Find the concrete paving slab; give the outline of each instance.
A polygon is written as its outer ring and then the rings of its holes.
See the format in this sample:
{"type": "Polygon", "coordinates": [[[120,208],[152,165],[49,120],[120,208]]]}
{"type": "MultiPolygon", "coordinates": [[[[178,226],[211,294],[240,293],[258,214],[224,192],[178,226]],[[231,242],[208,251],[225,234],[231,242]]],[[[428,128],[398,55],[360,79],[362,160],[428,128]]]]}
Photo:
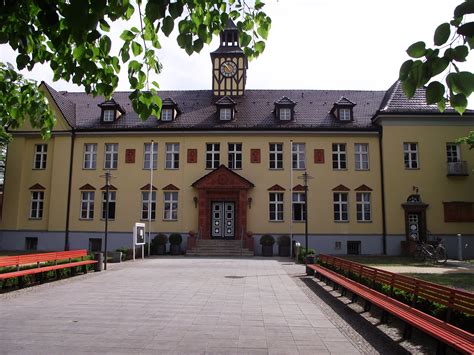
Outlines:
{"type": "MultiPolygon", "coordinates": [[[[266,354],[337,353],[343,350],[347,353],[359,353],[355,343],[342,333],[306,295],[283,266],[282,261],[268,258],[151,258],[147,260],[110,265],[108,271],[81,276],[0,295],[0,312],[2,319],[0,326],[1,354],[109,353],[230,354],[266,354]],[[325,340],[324,335],[332,335],[325,340]]],[[[304,266],[297,266],[300,273],[304,272],[304,266]]]]}

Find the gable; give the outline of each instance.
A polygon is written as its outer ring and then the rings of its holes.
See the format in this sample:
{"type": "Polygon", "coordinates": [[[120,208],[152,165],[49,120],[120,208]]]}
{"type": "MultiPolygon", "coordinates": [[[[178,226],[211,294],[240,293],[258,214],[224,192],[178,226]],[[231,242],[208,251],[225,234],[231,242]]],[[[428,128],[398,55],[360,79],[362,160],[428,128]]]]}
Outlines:
{"type": "Polygon", "coordinates": [[[240,175],[234,172],[223,165],[220,166],[220,167],[212,171],[206,175],[195,181],[192,186],[198,189],[217,190],[236,190],[249,189],[254,187],[254,184],[240,175]]]}

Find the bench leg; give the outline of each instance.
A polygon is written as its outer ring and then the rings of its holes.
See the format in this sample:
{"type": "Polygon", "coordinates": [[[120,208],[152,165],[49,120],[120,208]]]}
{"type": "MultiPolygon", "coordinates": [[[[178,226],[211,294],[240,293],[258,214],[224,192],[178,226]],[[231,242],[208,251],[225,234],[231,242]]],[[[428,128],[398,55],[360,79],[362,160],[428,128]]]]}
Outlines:
{"type": "Polygon", "coordinates": [[[405,324],[403,335],[403,339],[410,339],[412,334],[412,326],[410,324],[406,323],[405,324]]]}
{"type": "Polygon", "coordinates": [[[19,276],[18,279],[18,286],[19,288],[23,288],[24,284],[24,281],[22,276],[19,276]]]}
{"type": "Polygon", "coordinates": [[[389,314],[387,311],[383,310],[382,313],[381,319],[381,323],[384,324],[388,322],[389,314]]]}
{"type": "Polygon", "coordinates": [[[342,288],[341,296],[346,296],[346,289],[344,288],[342,288]]]}
{"type": "Polygon", "coordinates": [[[88,265],[83,265],[83,273],[86,274],[88,273],[87,266],[88,265]]]}
{"type": "Polygon", "coordinates": [[[354,293],[352,294],[351,303],[353,303],[357,302],[358,298],[357,294],[354,293]]]}
{"type": "Polygon", "coordinates": [[[440,341],[438,341],[436,354],[439,355],[445,355],[446,353],[446,348],[447,348],[446,344],[440,341]]]}
{"type": "Polygon", "coordinates": [[[364,306],[364,312],[366,312],[370,311],[371,306],[371,302],[370,302],[366,300],[364,306]]]}

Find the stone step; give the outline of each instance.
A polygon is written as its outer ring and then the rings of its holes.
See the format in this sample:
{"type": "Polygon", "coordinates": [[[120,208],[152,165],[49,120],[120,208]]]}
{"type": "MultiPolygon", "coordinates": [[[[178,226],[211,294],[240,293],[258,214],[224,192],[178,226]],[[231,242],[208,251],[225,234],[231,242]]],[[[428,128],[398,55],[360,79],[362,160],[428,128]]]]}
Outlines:
{"type": "Polygon", "coordinates": [[[240,253],[241,252],[236,253],[228,252],[220,251],[222,252],[202,253],[193,251],[189,251],[185,254],[188,256],[238,256],[253,257],[254,253],[249,251],[240,253]]]}

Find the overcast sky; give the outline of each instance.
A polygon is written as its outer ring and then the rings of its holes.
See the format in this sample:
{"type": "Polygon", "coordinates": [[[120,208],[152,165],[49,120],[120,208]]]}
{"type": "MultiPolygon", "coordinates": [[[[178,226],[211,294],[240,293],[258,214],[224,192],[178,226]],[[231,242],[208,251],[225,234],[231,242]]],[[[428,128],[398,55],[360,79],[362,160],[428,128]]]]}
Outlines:
{"type": "MultiPolygon", "coordinates": [[[[272,26],[265,52],[257,59],[249,63],[247,88],[256,89],[340,89],[385,90],[397,79],[400,65],[408,58],[405,51],[410,44],[423,39],[428,45],[432,45],[434,31],[438,25],[451,19],[454,8],[463,0],[399,0],[395,1],[379,0],[267,0],[265,10],[272,19],[272,26]]],[[[167,39],[162,39],[162,48],[159,53],[164,69],[157,79],[162,89],[211,89],[211,63],[209,53],[219,45],[217,38],[200,53],[189,56],[175,43],[176,31],[167,39]]],[[[52,74],[48,67],[38,66],[32,72],[24,71],[25,77],[48,82],[58,90],[81,91],[79,87],[63,81],[52,82],[52,74]]],[[[0,61],[15,62],[15,55],[7,45],[0,47],[0,61]]],[[[126,68],[122,68],[119,90],[129,90],[126,68]]],[[[472,72],[474,62],[471,55],[470,61],[463,66],[472,72]]],[[[113,30],[118,35],[125,28],[121,27],[113,30]]]]}

